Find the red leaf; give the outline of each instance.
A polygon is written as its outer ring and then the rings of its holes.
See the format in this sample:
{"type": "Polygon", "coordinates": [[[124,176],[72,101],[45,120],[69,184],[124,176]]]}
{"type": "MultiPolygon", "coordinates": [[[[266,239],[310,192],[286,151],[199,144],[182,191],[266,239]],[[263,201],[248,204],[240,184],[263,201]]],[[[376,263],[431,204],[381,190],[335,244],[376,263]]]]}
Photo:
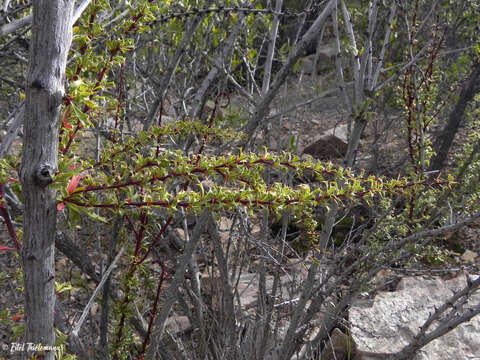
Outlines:
{"type": "Polygon", "coordinates": [[[13,248],[2,246],[0,246],[0,251],[15,251],[15,249],[13,248]]]}
{"type": "Polygon", "coordinates": [[[57,211],[63,211],[64,207],[65,209],[65,205],[62,201],[61,203],[57,204],[57,211]]]}
{"type": "Polygon", "coordinates": [[[24,314],[15,314],[17,315],[13,315],[11,319],[15,322],[21,319],[24,319],[24,314]]]}
{"type": "Polygon", "coordinates": [[[68,195],[70,195],[74,192],[78,185],[82,177],[82,175],[76,175],[71,178],[67,187],[67,191],[68,195]]]}
{"type": "Polygon", "coordinates": [[[73,128],[72,125],[65,120],[63,122],[63,126],[68,129],[72,129],[73,128]]]}

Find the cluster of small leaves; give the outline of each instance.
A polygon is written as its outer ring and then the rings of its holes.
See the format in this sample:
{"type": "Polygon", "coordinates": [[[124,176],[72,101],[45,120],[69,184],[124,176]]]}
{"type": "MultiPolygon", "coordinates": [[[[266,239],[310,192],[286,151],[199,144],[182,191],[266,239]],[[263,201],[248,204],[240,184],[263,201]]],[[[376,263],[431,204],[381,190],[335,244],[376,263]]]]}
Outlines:
{"type": "Polygon", "coordinates": [[[0,184],[3,184],[7,182],[10,176],[10,174],[9,174],[12,169],[10,162],[7,158],[3,158],[1,159],[0,160],[0,184]]]}
{"type": "Polygon", "coordinates": [[[74,355],[70,354],[67,353],[67,349],[65,344],[68,338],[68,335],[63,333],[59,330],[55,329],[56,334],[55,351],[55,359],[62,360],[75,360],[78,358],[74,355]]]}
{"type": "MultiPolygon", "coordinates": [[[[74,167],[64,163],[61,167],[65,172],[58,174],[55,186],[58,190],[59,211],[66,207],[72,214],[91,216],[94,220],[107,221],[92,209],[104,209],[123,214],[145,208],[162,207],[173,213],[182,208],[196,213],[208,208],[214,212],[222,210],[232,210],[239,206],[251,211],[267,209],[274,213],[289,210],[300,218],[311,219],[311,210],[318,206],[326,206],[330,203],[361,198],[367,201],[375,196],[384,196],[399,193],[419,192],[431,185],[452,182],[439,180],[429,181],[409,182],[405,179],[384,179],[372,176],[356,175],[350,170],[308,160],[303,160],[289,153],[278,155],[267,153],[242,153],[227,155],[199,155],[187,156],[178,151],[159,150],[155,143],[149,145],[146,139],[158,139],[167,133],[177,132],[181,129],[189,132],[195,129],[226,134],[221,130],[212,130],[199,124],[187,126],[184,122],[162,128],[153,128],[150,133],[144,133],[138,138],[131,138],[123,144],[114,144],[102,155],[102,161],[95,163],[84,161],[74,167]],[[269,185],[263,180],[266,168],[284,173],[290,172],[297,176],[309,175],[315,177],[315,185],[303,184],[293,188],[278,182],[269,185]]],[[[317,224],[311,223],[312,229],[317,224]]]]}
{"type": "Polygon", "coordinates": [[[433,154],[431,141],[426,134],[429,128],[434,124],[438,114],[438,104],[436,103],[438,90],[438,84],[440,80],[440,72],[436,63],[436,59],[443,42],[445,34],[440,33],[440,29],[434,28],[432,35],[436,40],[429,50],[429,57],[420,74],[415,68],[411,68],[406,71],[404,76],[403,93],[403,98],[404,102],[408,145],[410,158],[416,174],[429,166],[429,162],[433,154]]]}
{"type": "Polygon", "coordinates": [[[132,35],[146,31],[149,27],[147,23],[156,18],[159,7],[150,1],[143,1],[135,7],[131,7],[127,19],[110,31],[100,22],[96,20],[102,13],[112,11],[108,1],[95,1],[85,12],[73,29],[74,36],[72,42],[73,62],[66,70],[66,77],[70,80],[66,102],[67,107],[64,113],[61,125],[59,149],[66,155],[79,130],[92,126],[92,119],[101,116],[106,118],[117,109],[117,99],[111,97],[99,95],[103,90],[116,87],[114,83],[108,80],[109,71],[114,68],[123,64],[125,60],[125,54],[133,50],[135,46],[132,35]]]}
{"type": "Polygon", "coordinates": [[[477,95],[473,102],[471,108],[466,111],[466,120],[468,128],[468,136],[463,147],[463,153],[456,155],[456,161],[457,167],[455,171],[455,176],[461,179],[460,183],[457,187],[459,191],[455,193],[458,202],[460,207],[472,212],[476,211],[480,209],[480,147],[480,122],[478,121],[480,114],[480,110],[478,106],[480,102],[480,96],[477,95]]]}
{"type": "Polygon", "coordinates": [[[191,10],[175,12],[169,12],[168,14],[157,17],[151,24],[168,22],[169,20],[176,19],[182,19],[204,14],[228,14],[243,13],[251,15],[256,15],[260,14],[269,15],[273,15],[291,17],[299,17],[312,12],[312,10],[294,11],[287,8],[282,12],[276,12],[272,9],[262,8],[261,4],[257,4],[255,8],[238,6],[219,6],[208,8],[192,8],[191,10]]]}

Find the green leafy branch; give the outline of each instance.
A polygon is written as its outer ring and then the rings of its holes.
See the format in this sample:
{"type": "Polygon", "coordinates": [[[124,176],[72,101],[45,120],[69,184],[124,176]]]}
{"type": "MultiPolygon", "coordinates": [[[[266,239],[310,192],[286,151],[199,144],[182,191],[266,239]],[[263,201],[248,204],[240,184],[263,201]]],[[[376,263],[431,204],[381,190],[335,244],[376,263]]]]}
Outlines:
{"type": "MultiPolygon", "coordinates": [[[[145,23],[154,19],[159,7],[149,1],[132,10],[129,20],[125,21],[122,27],[116,30],[113,40],[101,25],[93,21],[100,10],[110,9],[108,2],[99,1],[83,16],[78,26],[74,27],[73,31],[75,35],[73,41],[78,46],[79,56],[75,56],[75,63],[66,71],[67,77],[71,80],[70,93],[66,97],[66,108],[61,125],[59,149],[64,155],[68,153],[74,139],[80,130],[91,125],[86,113],[103,112],[100,100],[107,101],[105,97],[98,96],[99,91],[105,88],[108,70],[117,65],[123,64],[125,58],[121,56],[134,48],[134,41],[130,37],[133,33],[145,31],[145,23]],[[97,55],[92,47],[93,40],[104,38],[109,39],[104,42],[107,50],[103,55],[97,55]],[[70,124],[68,120],[74,114],[75,125],[70,124]],[[91,74],[96,74],[92,78],[91,74]]],[[[108,108],[115,108],[114,104],[115,100],[110,99],[108,108]]]]}
{"type": "MultiPolygon", "coordinates": [[[[59,190],[58,199],[61,211],[65,206],[72,211],[91,216],[91,208],[109,209],[118,212],[139,208],[162,207],[174,212],[180,207],[196,212],[206,208],[213,211],[231,210],[237,206],[247,207],[250,211],[266,208],[273,212],[279,212],[288,208],[298,212],[334,201],[352,200],[361,198],[367,200],[377,196],[385,196],[401,193],[405,196],[409,191],[418,192],[425,188],[451,184],[454,179],[442,180],[438,179],[430,180],[408,181],[404,179],[385,179],[378,177],[353,174],[351,170],[308,160],[302,160],[288,152],[280,155],[270,154],[242,153],[218,156],[197,154],[192,156],[186,156],[179,152],[166,151],[155,156],[144,156],[137,146],[143,141],[134,140],[126,145],[132,155],[128,160],[111,162],[102,162],[102,166],[94,167],[84,170],[80,167],[58,175],[53,186],[59,190]],[[291,173],[295,176],[300,177],[307,174],[314,177],[315,181],[312,185],[303,184],[293,188],[278,182],[269,185],[262,179],[266,169],[272,169],[281,174],[291,173]]],[[[112,154],[122,153],[115,149],[112,154]]],[[[114,145],[113,149],[117,148],[123,145],[114,145]]],[[[156,128],[152,132],[158,132],[160,128],[156,128]]],[[[175,124],[169,129],[176,129],[175,124]]]]}

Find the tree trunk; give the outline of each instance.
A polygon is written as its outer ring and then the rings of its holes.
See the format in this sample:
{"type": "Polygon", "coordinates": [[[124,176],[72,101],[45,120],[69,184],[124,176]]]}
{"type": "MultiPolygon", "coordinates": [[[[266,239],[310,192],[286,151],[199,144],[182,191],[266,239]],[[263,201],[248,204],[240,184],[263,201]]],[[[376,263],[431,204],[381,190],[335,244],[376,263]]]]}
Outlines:
{"type": "MultiPolygon", "coordinates": [[[[72,35],[71,23],[74,0],[38,0],[33,3],[33,13],[32,36],[30,44],[30,57],[26,88],[26,99],[24,129],[25,134],[20,175],[23,191],[25,209],[24,214],[24,243],[22,253],[25,295],[26,342],[42,346],[53,345],[55,341],[54,328],[54,306],[55,302],[54,287],[55,277],[54,254],[54,244],[56,224],[56,211],[55,191],[48,186],[52,182],[57,169],[58,133],[58,124],[64,90],[63,83],[67,57],[72,35]]],[[[44,359],[54,359],[53,351],[47,351],[44,359]]]]}
{"type": "Polygon", "coordinates": [[[356,156],[360,142],[361,137],[364,131],[367,124],[367,120],[365,119],[364,114],[354,119],[353,125],[353,129],[348,145],[347,152],[345,156],[344,161],[345,166],[349,167],[353,166],[356,160],[356,156]]]}
{"type": "Polygon", "coordinates": [[[449,116],[447,124],[435,143],[434,149],[436,153],[436,155],[433,159],[429,170],[441,170],[444,165],[456,134],[464,117],[465,110],[468,104],[480,90],[479,79],[480,81],[480,63],[477,63],[474,67],[467,81],[462,85],[458,101],[449,116]]]}

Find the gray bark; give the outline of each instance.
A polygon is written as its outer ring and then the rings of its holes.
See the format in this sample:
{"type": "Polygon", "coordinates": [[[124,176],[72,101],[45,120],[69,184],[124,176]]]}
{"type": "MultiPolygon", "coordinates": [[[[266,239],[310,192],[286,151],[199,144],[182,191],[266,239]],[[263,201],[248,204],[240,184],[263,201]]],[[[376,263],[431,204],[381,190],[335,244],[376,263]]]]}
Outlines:
{"type": "Polygon", "coordinates": [[[200,240],[200,237],[208,220],[209,216],[208,212],[205,211],[196,225],[191,236],[190,241],[186,244],[183,255],[180,258],[175,270],[175,275],[167,292],[166,299],[160,312],[154,322],[154,329],[151,338],[151,344],[147,351],[146,360],[157,359],[157,353],[165,328],[166,322],[171,312],[173,306],[177,300],[177,292],[180,285],[183,281],[188,264],[200,240]]]}
{"type": "Polygon", "coordinates": [[[233,51],[234,45],[240,31],[244,26],[245,14],[241,13],[239,16],[223,46],[222,50],[215,60],[214,65],[200,86],[194,97],[189,113],[189,117],[196,120],[199,116],[208,91],[214,83],[221,72],[220,69],[225,68],[233,51]]]}
{"type": "MultiPolygon", "coordinates": [[[[265,74],[263,79],[262,90],[262,96],[266,94],[270,86],[271,73],[276,41],[277,39],[279,24],[280,21],[278,15],[275,14],[273,23],[272,28],[269,35],[269,42],[267,58],[265,65],[265,74]]],[[[282,10],[283,0],[276,0],[275,7],[275,12],[279,13],[282,10]]]]}
{"type": "MultiPolygon", "coordinates": [[[[0,27],[0,37],[8,35],[15,32],[20,29],[26,26],[31,24],[33,16],[32,15],[28,15],[24,17],[16,20],[15,20],[0,27]]],[[[75,11],[71,19],[72,25],[79,19],[83,12],[88,6],[92,0],[83,0],[78,6],[75,11]]]]}
{"type": "Polygon", "coordinates": [[[10,125],[5,136],[0,143],[0,159],[6,156],[13,142],[17,136],[23,121],[24,115],[24,108],[23,103],[19,108],[16,113],[13,121],[10,125]]]}
{"type": "Polygon", "coordinates": [[[325,5],[324,9],[312,25],[297,44],[290,54],[286,62],[276,75],[274,80],[269,90],[260,100],[252,117],[244,127],[243,130],[248,136],[248,142],[250,142],[253,135],[260,124],[268,115],[270,105],[290,71],[295,64],[304,54],[308,46],[316,39],[328,17],[330,15],[334,8],[336,1],[332,0],[325,5]]]}
{"type": "MultiPolygon", "coordinates": [[[[188,30],[183,37],[182,41],[170,59],[167,67],[161,79],[159,89],[159,93],[150,111],[146,120],[145,119],[143,130],[148,130],[153,123],[155,116],[158,112],[164,98],[165,98],[169,85],[173,78],[175,71],[179,64],[181,59],[183,56],[197,29],[205,15],[201,13],[194,18],[191,23],[188,30]]],[[[212,2],[211,0],[205,4],[205,8],[209,8],[212,2]]]]}
{"type": "Polygon", "coordinates": [[[464,117],[467,105],[472,101],[474,97],[480,90],[479,79],[480,81],[480,63],[477,63],[467,81],[462,86],[458,100],[450,114],[448,121],[442,133],[438,138],[435,144],[434,150],[436,151],[436,155],[433,159],[429,170],[441,170],[448,156],[448,153],[453,143],[454,138],[464,117]]]}
{"type": "MultiPolygon", "coordinates": [[[[352,113],[355,117],[353,123],[353,128],[350,132],[351,124],[349,124],[349,136],[348,146],[344,161],[345,165],[349,167],[353,166],[356,157],[356,153],[360,143],[361,136],[366,126],[367,120],[363,112],[358,113],[358,107],[364,103],[365,99],[363,89],[364,85],[362,72],[365,68],[362,69],[362,65],[359,59],[356,39],[352,24],[351,16],[343,0],[340,4],[345,21],[345,25],[350,44],[354,51],[352,56],[354,81],[353,100],[350,104],[352,113]]],[[[370,12],[369,17],[369,28],[370,28],[373,20],[370,12]]]]}
{"type": "Polygon", "coordinates": [[[29,15],[19,19],[11,22],[1,26],[0,29],[0,37],[2,37],[12,33],[25,26],[30,24],[32,20],[32,15],[29,15]]]}
{"type": "MultiPolygon", "coordinates": [[[[25,135],[20,176],[24,199],[24,243],[22,255],[25,289],[26,342],[44,345],[53,345],[55,341],[54,328],[54,306],[55,302],[54,287],[55,277],[54,254],[54,245],[56,221],[56,208],[55,191],[48,186],[53,180],[57,167],[58,137],[58,123],[64,92],[63,84],[65,67],[72,36],[71,23],[74,1],[70,0],[39,0],[34,3],[33,12],[32,37],[30,47],[30,60],[26,86],[26,97],[24,127],[25,135]]],[[[45,359],[54,359],[53,352],[46,352],[45,359]]]]}

